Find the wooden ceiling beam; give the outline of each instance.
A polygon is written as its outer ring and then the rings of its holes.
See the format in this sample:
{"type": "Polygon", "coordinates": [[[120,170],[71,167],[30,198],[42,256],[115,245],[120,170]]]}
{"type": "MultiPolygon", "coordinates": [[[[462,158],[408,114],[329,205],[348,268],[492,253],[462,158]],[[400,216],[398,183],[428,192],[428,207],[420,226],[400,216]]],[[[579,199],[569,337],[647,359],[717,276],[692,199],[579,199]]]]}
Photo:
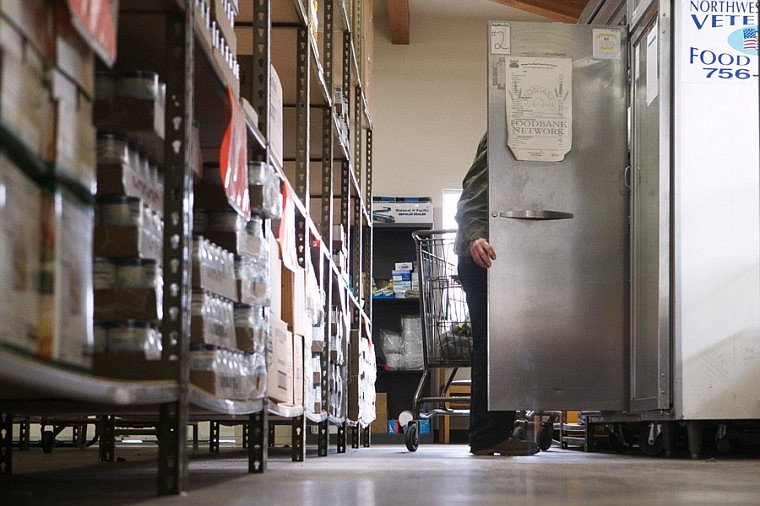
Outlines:
{"type": "Polygon", "coordinates": [[[410,44],[410,25],[409,0],[387,0],[387,8],[388,12],[392,44],[401,44],[406,45],[410,44]]]}
{"type": "MultiPolygon", "coordinates": [[[[579,17],[589,0],[491,0],[497,3],[535,14],[544,16],[556,21],[575,23],[579,17]]],[[[390,5],[391,0],[388,0],[390,5]]]]}

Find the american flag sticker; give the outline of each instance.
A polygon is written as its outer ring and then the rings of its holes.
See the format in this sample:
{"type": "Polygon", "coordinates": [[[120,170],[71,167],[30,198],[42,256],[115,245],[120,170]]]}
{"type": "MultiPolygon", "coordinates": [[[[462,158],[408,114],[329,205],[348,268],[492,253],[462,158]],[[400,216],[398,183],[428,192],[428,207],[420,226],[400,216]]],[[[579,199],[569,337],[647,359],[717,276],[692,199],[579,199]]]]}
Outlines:
{"type": "Polygon", "coordinates": [[[743,49],[751,49],[758,50],[758,40],[757,36],[758,28],[756,27],[749,28],[743,28],[743,49]]]}

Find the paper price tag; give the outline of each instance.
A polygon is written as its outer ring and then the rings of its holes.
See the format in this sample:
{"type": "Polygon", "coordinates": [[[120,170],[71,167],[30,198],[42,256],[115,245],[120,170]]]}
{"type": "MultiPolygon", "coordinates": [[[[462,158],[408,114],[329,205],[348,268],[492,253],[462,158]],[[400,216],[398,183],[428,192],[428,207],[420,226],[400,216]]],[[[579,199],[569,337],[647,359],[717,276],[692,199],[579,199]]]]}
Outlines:
{"type": "Polygon", "coordinates": [[[491,24],[490,39],[490,50],[491,54],[500,54],[507,55],[511,54],[511,27],[509,23],[498,23],[496,22],[491,24]]]}

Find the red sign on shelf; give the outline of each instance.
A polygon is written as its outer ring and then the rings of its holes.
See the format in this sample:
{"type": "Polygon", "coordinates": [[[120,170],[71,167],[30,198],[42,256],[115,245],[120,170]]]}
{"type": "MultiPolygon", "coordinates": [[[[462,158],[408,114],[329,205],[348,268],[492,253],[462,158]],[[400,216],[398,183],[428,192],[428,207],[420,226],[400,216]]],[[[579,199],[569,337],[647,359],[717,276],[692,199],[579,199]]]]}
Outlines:
{"type": "Polygon", "coordinates": [[[71,14],[72,24],[103,61],[110,67],[116,59],[116,37],[118,9],[118,0],[66,0],[71,14]]]}
{"type": "Polygon", "coordinates": [[[231,113],[229,123],[223,138],[220,150],[220,173],[226,195],[231,206],[239,213],[246,218],[250,218],[250,202],[248,184],[247,159],[247,136],[245,114],[239,103],[235,98],[231,89],[228,85],[227,89],[231,113]]]}

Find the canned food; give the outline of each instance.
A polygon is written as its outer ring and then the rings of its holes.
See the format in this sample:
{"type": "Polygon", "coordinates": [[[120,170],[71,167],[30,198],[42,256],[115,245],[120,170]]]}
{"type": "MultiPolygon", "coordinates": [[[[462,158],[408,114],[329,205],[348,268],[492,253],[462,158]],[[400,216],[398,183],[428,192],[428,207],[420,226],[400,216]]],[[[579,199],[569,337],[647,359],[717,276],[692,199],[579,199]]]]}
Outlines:
{"type": "Polygon", "coordinates": [[[117,323],[108,330],[108,351],[143,351],[145,344],[149,339],[150,326],[145,322],[128,320],[126,321],[117,323]]]}
{"type": "Polygon", "coordinates": [[[127,138],[119,134],[102,132],[104,133],[98,133],[96,150],[97,160],[99,164],[127,164],[130,162],[129,153],[129,144],[127,138]]]}
{"type": "Polygon", "coordinates": [[[106,196],[99,199],[101,224],[105,226],[142,226],[144,218],[144,204],[141,199],[137,197],[115,196],[106,196]]]}
{"type": "Polygon", "coordinates": [[[100,215],[100,221],[103,226],[140,226],[143,222],[143,203],[138,197],[113,196],[102,197],[99,201],[100,215]]]}
{"type": "Polygon", "coordinates": [[[120,261],[116,266],[116,286],[123,288],[155,288],[160,285],[159,281],[161,274],[158,266],[156,260],[150,259],[128,259],[120,261]]]}
{"type": "Polygon", "coordinates": [[[111,324],[105,323],[95,323],[93,327],[94,332],[93,333],[94,338],[93,345],[93,351],[96,353],[104,352],[108,350],[108,339],[109,329],[111,326],[111,324]]]}
{"type": "Polygon", "coordinates": [[[94,259],[93,270],[93,285],[94,289],[111,289],[116,286],[117,270],[115,262],[111,259],[98,257],[94,259]]]}
{"type": "Polygon", "coordinates": [[[267,164],[263,162],[252,161],[248,163],[248,175],[249,185],[257,184],[260,185],[264,185],[269,178],[269,169],[267,164]]]}
{"type": "Polygon", "coordinates": [[[132,98],[146,100],[156,100],[159,96],[159,82],[157,73],[149,71],[135,71],[133,72],[127,72],[120,75],[117,80],[117,96],[127,98],[132,98]]]}

